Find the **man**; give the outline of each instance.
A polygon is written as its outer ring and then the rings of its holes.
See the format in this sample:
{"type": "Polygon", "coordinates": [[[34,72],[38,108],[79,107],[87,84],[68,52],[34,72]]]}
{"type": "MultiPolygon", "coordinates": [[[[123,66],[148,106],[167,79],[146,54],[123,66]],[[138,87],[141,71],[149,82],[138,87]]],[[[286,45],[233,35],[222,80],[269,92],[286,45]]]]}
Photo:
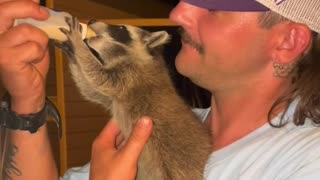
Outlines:
{"type": "MultiPolygon", "coordinates": [[[[315,125],[319,123],[319,92],[320,68],[319,42],[316,37],[320,30],[320,15],[318,10],[320,6],[320,1],[314,0],[256,0],[185,0],[180,2],[170,15],[170,18],[184,29],[182,36],[182,48],[176,59],[176,67],[181,74],[189,78],[194,82],[212,92],[211,108],[203,111],[205,124],[212,130],[213,152],[207,163],[204,174],[206,179],[222,180],[243,179],[249,180],[264,179],[307,179],[312,180],[319,179],[320,157],[318,153],[320,149],[320,131],[315,125]]],[[[106,127],[95,141],[93,147],[90,171],[90,179],[134,179],[137,167],[136,163],[139,155],[152,129],[152,123],[147,118],[139,123],[129,141],[124,147],[119,150],[114,146],[119,130],[112,121],[106,127]]],[[[80,178],[88,179],[89,166],[83,171],[66,173],[65,179],[80,178]]],[[[16,156],[17,166],[21,166],[22,175],[31,169],[24,169],[22,163],[28,159],[18,159],[20,153],[25,153],[29,146],[16,145],[20,151],[16,156]]],[[[16,95],[13,86],[6,85],[12,97],[28,97],[24,93],[20,96],[16,95]]],[[[32,138],[45,136],[40,132],[45,126],[32,137],[24,134],[26,140],[32,138]]],[[[47,138],[42,141],[36,139],[31,143],[42,142],[43,147],[47,146],[47,138]]],[[[35,154],[41,152],[38,148],[34,148],[28,153],[35,154]]],[[[2,74],[2,79],[9,81],[7,74],[2,74]]],[[[7,68],[1,59],[1,69],[7,68]]],[[[38,98],[32,102],[43,102],[42,98],[38,98]]],[[[25,113],[37,112],[33,109],[25,113]]],[[[51,168],[55,170],[51,165],[43,168],[51,168]]],[[[18,99],[17,105],[23,101],[18,99]]],[[[47,147],[42,152],[48,152],[47,147]]],[[[19,132],[14,132],[17,137],[19,132]]]]}
{"type": "Polygon", "coordinates": [[[320,33],[319,1],[289,1],[259,0],[259,3],[254,1],[208,1],[186,0],[178,5],[171,14],[171,19],[184,28],[186,32],[183,41],[183,46],[176,60],[176,67],[181,74],[187,76],[194,82],[212,92],[211,111],[205,120],[212,131],[212,139],[214,143],[214,150],[208,161],[205,172],[205,179],[319,179],[320,157],[316,152],[320,149],[320,130],[312,124],[319,123],[319,85],[319,53],[315,46],[317,40],[312,31],[320,33]],[[270,8],[285,17],[281,16],[267,10],[270,8]],[[275,126],[284,126],[279,128],[273,128],[267,122],[275,126]]]}

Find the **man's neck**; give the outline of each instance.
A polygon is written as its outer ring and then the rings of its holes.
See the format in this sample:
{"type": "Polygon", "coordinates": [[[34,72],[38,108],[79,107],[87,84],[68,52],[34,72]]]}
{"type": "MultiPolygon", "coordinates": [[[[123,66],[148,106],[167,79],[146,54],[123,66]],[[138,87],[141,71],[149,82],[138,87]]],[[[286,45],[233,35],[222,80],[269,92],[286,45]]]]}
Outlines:
{"type": "Polygon", "coordinates": [[[214,145],[214,150],[220,149],[240,139],[264,125],[268,122],[268,114],[273,104],[279,96],[279,92],[268,90],[261,88],[256,88],[249,90],[247,89],[242,92],[239,90],[235,93],[215,93],[211,100],[211,112],[206,119],[208,124],[211,129],[212,133],[212,138],[214,145]]]}

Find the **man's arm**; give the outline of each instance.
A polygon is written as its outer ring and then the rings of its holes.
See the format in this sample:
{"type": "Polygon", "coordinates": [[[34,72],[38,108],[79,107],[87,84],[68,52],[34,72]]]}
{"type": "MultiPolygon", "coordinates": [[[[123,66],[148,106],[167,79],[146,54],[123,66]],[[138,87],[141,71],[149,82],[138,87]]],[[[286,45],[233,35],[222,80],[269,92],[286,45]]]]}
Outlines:
{"type": "Polygon", "coordinates": [[[54,180],[58,179],[57,169],[53,157],[52,152],[47,134],[47,129],[45,125],[39,129],[37,133],[31,134],[28,132],[8,130],[9,131],[7,135],[8,144],[5,148],[6,152],[4,160],[4,163],[2,179],[5,180],[9,179],[18,180],[35,180],[39,179],[54,180]]]}
{"type": "MultiPolygon", "coordinates": [[[[37,0],[0,0],[0,78],[5,88],[11,96],[11,108],[17,115],[26,115],[39,112],[44,106],[45,98],[45,83],[49,65],[49,57],[47,48],[48,38],[44,32],[34,27],[26,25],[20,25],[12,28],[14,20],[20,18],[34,18],[40,20],[48,19],[48,12],[40,7],[37,0]]],[[[58,179],[57,169],[52,154],[46,128],[44,125],[35,133],[31,135],[28,131],[8,130],[7,137],[8,142],[6,148],[3,171],[1,175],[1,179],[6,180],[43,180],[58,179]]]]}

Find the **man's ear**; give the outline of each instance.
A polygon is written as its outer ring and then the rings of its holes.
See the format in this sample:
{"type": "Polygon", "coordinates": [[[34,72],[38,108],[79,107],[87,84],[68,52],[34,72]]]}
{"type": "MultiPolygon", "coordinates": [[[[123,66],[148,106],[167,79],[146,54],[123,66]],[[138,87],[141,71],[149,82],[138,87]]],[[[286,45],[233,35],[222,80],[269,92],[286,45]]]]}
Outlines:
{"type": "Polygon", "coordinates": [[[310,43],[312,42],[312,33],[311,31],[306,25],[297,23],[284,23],[279,25],[278,29],[277,27],[278,33],[274,34],[275,35],[277,39],[277,40],[273,42],[276,42],[272,53],[272,60],[278,62],[276,63],[289,64],[296,63],[294,62],[300,58],[310,47],[310,43]]]}

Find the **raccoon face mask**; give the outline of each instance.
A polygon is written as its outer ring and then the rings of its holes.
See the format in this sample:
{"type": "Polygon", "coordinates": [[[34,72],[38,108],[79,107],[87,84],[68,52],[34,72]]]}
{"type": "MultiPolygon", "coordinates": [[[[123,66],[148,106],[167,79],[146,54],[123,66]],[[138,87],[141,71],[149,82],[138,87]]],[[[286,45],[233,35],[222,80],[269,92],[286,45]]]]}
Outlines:
{"type": "Polygon", "coordinates": [[[140,54],[139,56],[148,56],[152,55],[153,51],[164,44],[168,42],[170,38],[167,32],[163,31],[153,32],[149,32],[137,27],[126,25],[112,25],[106,24],[102,22],[95,22],[89,24],[88,28],[90,28],[95,32],[97,36],[86,39],[85,38],[85,42],[94,56],[104,65],[110,63],[110,60],[115,60],[122,57],[140,54]]]}

